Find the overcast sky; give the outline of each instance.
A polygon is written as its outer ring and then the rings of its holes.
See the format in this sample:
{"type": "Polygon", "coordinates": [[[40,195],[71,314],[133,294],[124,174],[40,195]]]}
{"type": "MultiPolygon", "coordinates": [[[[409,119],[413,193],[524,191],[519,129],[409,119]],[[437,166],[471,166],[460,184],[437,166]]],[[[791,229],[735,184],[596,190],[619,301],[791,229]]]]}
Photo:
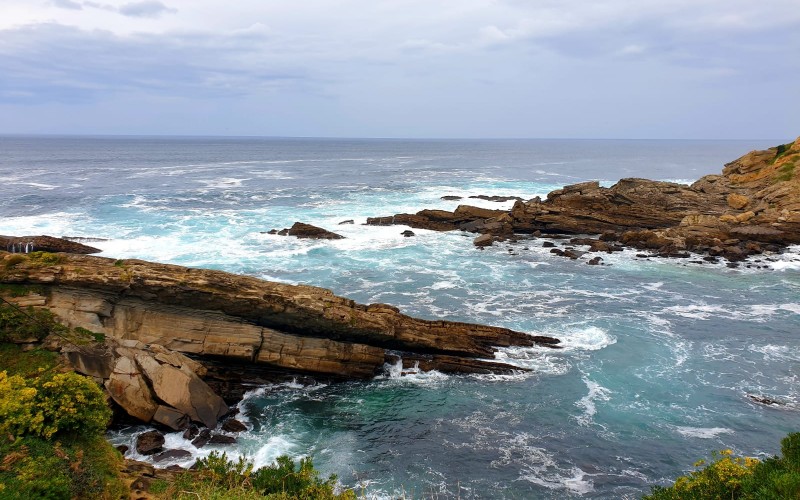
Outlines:
{"type": "Polygon", "coordinates": [[[792,139],[800,134],[800,5],[797,0],[264,0],[132,0],[0,0],[0,133],[70,133],[370,137],[690,138],[792,139]]]}

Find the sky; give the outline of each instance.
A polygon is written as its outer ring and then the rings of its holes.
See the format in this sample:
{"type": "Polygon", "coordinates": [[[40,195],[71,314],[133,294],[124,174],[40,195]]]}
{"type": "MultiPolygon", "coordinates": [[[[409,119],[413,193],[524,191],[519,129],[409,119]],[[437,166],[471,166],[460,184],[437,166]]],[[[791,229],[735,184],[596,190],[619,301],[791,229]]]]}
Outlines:
{"type": "Polygon", "coordinates": [[[795,0],[247,0],[0,0],[0,134],[246,135],[251,136],[449,138],[552,138],[793,139],[800,134],[800,4],[795,0]]]}

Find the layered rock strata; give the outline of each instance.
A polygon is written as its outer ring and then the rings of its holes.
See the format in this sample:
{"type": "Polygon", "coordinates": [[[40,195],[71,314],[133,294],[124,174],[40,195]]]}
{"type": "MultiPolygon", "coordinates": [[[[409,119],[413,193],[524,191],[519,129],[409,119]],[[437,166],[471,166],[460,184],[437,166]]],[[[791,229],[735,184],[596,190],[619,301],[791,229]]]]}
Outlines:
{"type": "Polygon", "coordinates": [[[447,372],[490,373],[511,371],[514,367],[490,361],[497,347],[542,345],[555,348],[559,340],[550,337],[534,336],[503,328],[445,321],[432,321],[412,318],[385,304],[359,304],[322,288],[282,284],[224,272],[131,260],[120,261],[90,256],[60,254],[56,264],[48,264],[48,259],[23,259],[5,253],[0,282],[36,286],[40,292],[27,295],[25,304],[48,308],[70,326],[80,327],[112,337],[160,345],[178,352],[263,364],[292,371],[346,378],[369,378],[380,372],[385,363],[395,363],[402,358],[404,366],[422,366],[447,372]]]}
{"type": "Polygon", "coordinates": [[[461,205],[454,211],[424,210],[417,213],[367,219],[367,225],[402,224],[420,228],[444,231],[459,229],[492,236],[475,239],[476,246],[486,246],[499,239],[532,234],[603,234],[606,241],[618,241],[628,246],[651,250],[663,255],[674,255],[689,250],[724,256],[730,260],[800,242],[800,138],[794,142],[765,150],[752,152],[726,165],[720,175],[707,175],[689,186],[675,183],[633,178],[621,180],[609,188],[601,187],[597,181],[584,182],[553,191],[543,200],[536,198],[527,202],[517,201],[510,211],[494,211],[461,205]]]}

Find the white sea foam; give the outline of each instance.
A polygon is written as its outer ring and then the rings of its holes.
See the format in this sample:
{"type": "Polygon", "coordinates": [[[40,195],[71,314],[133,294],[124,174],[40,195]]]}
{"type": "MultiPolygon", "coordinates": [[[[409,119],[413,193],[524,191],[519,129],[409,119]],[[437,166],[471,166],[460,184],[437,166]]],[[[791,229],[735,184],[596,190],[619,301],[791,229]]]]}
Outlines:
{"type": "Polygon", "coordinates": [[[590,426],[593,422],[593,418],[597,412],[596,401],[609,401],[611,397],[611,391],[598,383],[589,379],[584,376],[583,380],[588,390],[588,394],[575,403],[578,407],[585,409],[581,415],[575,417],[580,426],[590,426]]]}
{"type": "Polygon", "coordinates": [[[48,191],[51,190],[61,187],[57,185],[31,182],[26,182],[24,183],[20,183],[22,184],[48,191]]]}
{"type": "Polygon", "coordinates": [[[194,182],[202,183],[206,188],[213,189],[227,189],[240,188],[244,182],[245,182],[251,179],[249,178],[220,177],[220,178],[202,180],[197,180],[194,182]]]}
{"type": "Polygon", "coordinates": [[[589,327],[567,330],[557,335],[562,341],[561,345],[566,350],[593,351],[599,350],[614,344],[617,342],[617,338],[597,326],[589,326],[589,327]]]}
{"type": "Polygon", "coordinates": [[[764,361],[773,362],[800,361],[800,354],[797,350],[784,345],[764,344],[750,344],[747,349],[752,352],[762,353],[764,361]]]}
{"type": "Polygon", "coordinates": [[[680,434],[687,437],[705,439],[712,439],[717,437],[721,434],[732,434],[734,431],[728,428],[720,427],[705,428],[701,427],[679,426],[675,426],[674,429],[680,434]]]}

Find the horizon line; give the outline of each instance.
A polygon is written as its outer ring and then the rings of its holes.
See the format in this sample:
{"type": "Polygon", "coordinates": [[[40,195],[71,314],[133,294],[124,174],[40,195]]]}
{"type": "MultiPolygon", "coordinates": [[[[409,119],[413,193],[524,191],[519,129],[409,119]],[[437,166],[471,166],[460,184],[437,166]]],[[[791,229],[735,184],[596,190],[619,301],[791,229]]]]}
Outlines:
{"type": "Polygon", "coordinates": [[[135,138],[216,139],[259,139],[282,140],[373,140],[396,141],[509,141],[542,140],[616,141],[776,141],[780,141],[784,139],[768,138],[687,138],[683,137],[641,138],[609,137],[470,137],[405,137],[395,136],[387,137],[375,136],[369,137],[347,136],[288,136],[276,135],[184,134],[112,134],[80,133],[0,133],[0,137],[57,138],[135,138]]]}

